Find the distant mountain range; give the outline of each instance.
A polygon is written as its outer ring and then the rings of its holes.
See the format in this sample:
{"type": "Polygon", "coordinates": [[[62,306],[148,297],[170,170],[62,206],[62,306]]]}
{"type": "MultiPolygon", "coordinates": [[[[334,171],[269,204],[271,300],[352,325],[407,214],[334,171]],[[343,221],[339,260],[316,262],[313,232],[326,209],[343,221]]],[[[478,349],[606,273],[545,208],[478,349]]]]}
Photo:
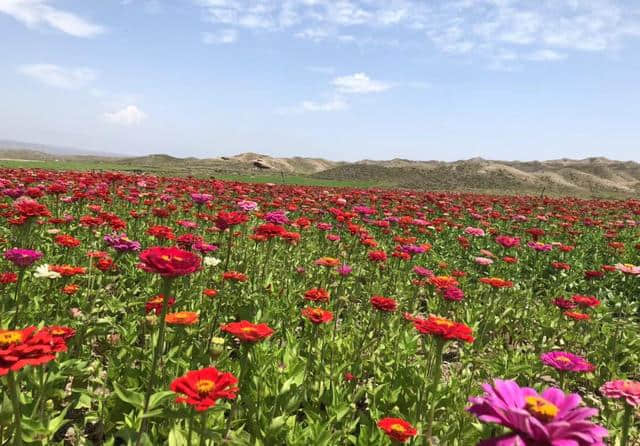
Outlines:
{"type": "Polygon", "coordinates": [[[181,174],[193,174],[214,175],[218,173],[279,173],[305,175],[318,179],[356,181],[374,181],[381,186],[422,189],[514,193],[540,193],[587,196],[634,196],[640,194],[640,164],[632,161],[616,161],[601,157],[578,160],[564,159],[545,161],[499,161],[476,158],[451,162],[396,159],[382,161],[364,160],[353,162],[338,162],[317,158],[296,157],[282,158],[248,152],[237,155],[200,159],[191,157],[179,158],[161,154],[132,157],[36,144],[0,140],[0,158],[31,160],[89,160],[93,162],[108,162],[110,167],[120,165],[128,169],[134,168],[144,171],[171,171],[181,174]]]}

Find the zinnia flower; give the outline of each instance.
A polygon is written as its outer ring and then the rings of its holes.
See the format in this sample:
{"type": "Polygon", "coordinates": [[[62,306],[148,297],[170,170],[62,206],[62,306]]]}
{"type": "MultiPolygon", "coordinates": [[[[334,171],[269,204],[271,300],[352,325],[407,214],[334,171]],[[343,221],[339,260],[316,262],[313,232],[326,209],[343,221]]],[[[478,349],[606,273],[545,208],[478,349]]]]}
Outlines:
{"type": "Polygon", "coordinates": [[[170,313],[166,315],[166,323],[170,325],[192,325],[198,322],[199,317],[198,313],[187,311],[181,311],[183,312],[170,313]]]}
{"type": "Polygon", "coordinates": [[[315,308],[307,307],[302,310],[302,316],[311,322],[315,324],[327,323],[333,320],[333,313],[329,311],[325,310],[321,308],[315,308]]]}
{"type": "Polygon", "coordinates": [[[471,343],[475,340],[472,334],[472,329],[463,323],[458,323],[438,316],[430,315],[428,319],[416,318],[413,319],[413,323],[415,328],[419,333],[432,335],[447,340],[458,340],[471,343]]]}
{"type": "Polygon", "coordinates": [[[417,434],[417,430],[408,422],[400,418],[387,417],[378,421],[377,426],[382,430],[383,430],[388,437],[395,441],[403,443],[417,434]]]}
{"type": "Polygon", "coordinates": [[[201,260],[199,256],[188,251],[173,247],[158,247],[160,246],[147,249],[140,254],[140,258],[141,262],[138,266],[145,271],[158,274],[164,277],[171,278],[190,274],[200,269],[201,260]]]}
{"type": "Polygon", "coordinates": [[[235,399],[237,393],[239,389],[235,386],[239,381],[233,374],[226,372],[220,372],[215,368],[211,367],[194,371],[190,371],[185,375],[176,379],[171,383],[170,388],[172,391],[183,395],[176,398],[176,403],[185,403],[194,407],[196,411],[204,411],[216,405],[217,400],[222,398],[227,399],[235,399]]]}
{"type": "Polygon", "coordinates": [[[387,312],[391,312],[395,311],[397,307],[397,303],[394,299],[381,296],[373,296],[370,300],[371,305],[375,308],[381,311],[387,312]]]}
{"type": "Polygon", "coordinates": [[[28,365],[40,365],[52,361],[58,352],[66,351],[67,347],[63,336],[56,336],[51,333],[47,327],[37,331],[37,328],[32,326],[21,330],[0,330],[0,376],[6,375],[11,371],[17,371],[28,365]]]}
{"type": "Polygon", "coordinates": [[[590,372],[595,370],[595,366],[582,357],[568,352],[558,351],[541,354],[540,358],[543,363],[556,369],[563,372],[565,371],[576,372],[590,372]]]}
{"type": "Polygon", "coordinates": [[[624,398],[627,404],[634,407],[640,407],[640,382],[629,380],[613,380],[606,383],[600,387],[600,392],[606,397],[615,399],[624,398]]]}
{"type": "Polygon", "coordinates": [[[238,338],[241,342],[252,343],[263,340],[273,335],[274,331],[266,323],[254,324],[243,319],[242,321],[229,323],[222,326],[221,330],[230,334],[238,338]]]}
{"type": "Polygon", "coordinates": [[[494,288],[509,288],[513,287],[513,282],[511,281],[496,277],[483,277],[478,280],[481,282],[487,284],[493,287],[494,288]]]}
{"type": "Polygon", "coordinates": [[[605,446],[603,439],[608,433],[606,429],[588,420],[597,414],[597,409],[580,407],[581,397],[576,394],[565,394],[561,389],[549,388],[539,394],[532,388],[521,387],[513,380],[504,381],[496,379],[493,386],[484,383],[484,396],[468,398],[472,405],[467,410],[474,415],[482,422],[502,425],[511,430],[508,434],[487,440],[479,444],[489,446],[541,446],[545,445],[552,446],[605,446]]]}
{"type": "Polygon", "coordinates": [[[324,302],[328,301],[330,297],[328,291],[322,288],[313,288],[305,292],[304,297],[306,300],[315,301],[320,301],[324,302]]]}
{"type": "Polygon", "coordinates": [[[4,253],[4,258],[12,263],[19,268],[25,268],[30,266],[41,258],[42,258],[43,254],[41,252],[29,249],[12,248],[4,253]]]}

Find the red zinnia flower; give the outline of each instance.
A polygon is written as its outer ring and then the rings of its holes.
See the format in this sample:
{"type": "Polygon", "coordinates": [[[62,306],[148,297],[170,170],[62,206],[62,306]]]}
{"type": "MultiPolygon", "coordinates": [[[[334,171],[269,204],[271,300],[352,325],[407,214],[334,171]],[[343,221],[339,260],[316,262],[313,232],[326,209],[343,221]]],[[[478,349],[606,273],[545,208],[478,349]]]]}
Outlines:
{"type": "Polygon", "coordinates": [[[378,310],[388,312],[392,312],[396,310],[397,306],[397,302],[393,298],[389,298],[381,296],[373,296],[370,300],[371,305],[378,310]]]}
{"type": "Polygon", "coordinates": [[[448,276],[435,276],[429,278],[429,283],[435,287],[439,289],[445,289],[459,285],[458,281],[454,277],[448,276]]]}
{"type": "Polygon", "coordinates": [[[219,212],[215,219],[215,223],[217,227],[221,230],[226,230],[227,228],[247,222],[249,218],[245,213],[241,212],[233,211],[235,212],[219,212]]]}
{"type": "Polygon", "coordinates": [[[266,323],[254,324],[243,319],[242,321],[229,323],[221,326],[221,330],[234,336],[242,342],[246,342],[253,343],[267,338],[273,335],[274,331],[266,323]]]}
{"type": "Polygon", "coordinates": [[[0,376],[6,375],[11,371],[17,371],[28,365],[39,365],[52,361],[58,352],[66,351],[67,347],[63,336],[54,336],[46,327],[38,331],[34,326],[19,330],[0,330],[0,376]]]}
{"type": "Polygon", "coordinates": [[[369,260],[375,262],[385,262],[387,259],[387,254],[383,251],[370,251],[368,255],[369,260]]]}
{"type": "MultiPolygon", "coordinates": [[[[164,294],[158,294],[152,298],[148,301],[147,301],[145,305],[145,309],[147,314],[153,311],[156,315],[161,313],[164,299],[164,294]]],[[[169,297],[167,301],[167,309],[174,305],[176,301],[174,297],[169,297]]]]}
{"type": "Polygon", "coordinates": [[[213,297],[217,296],[218,292],[217,290],[213,289],[204,289],[203,292],[204,295],[208,297],[213,297]]]}
{"type": "Polygon", "coordinates": [[[577,294],[572,296],[572,300],[577,304],[584,307],[594,307],[599,306],[601,302],[594,296],[577,295],[577,294]]]}
{"type": "Polygon", "coordinates": [[[589,320],[590,316],[587,314],[582,313],[578,312],[566,311],[565,310],[564,315],[575,320],[589,320]]]}
{"type": "Polygon", "coordinates": [[[190,274],[200,269],[201,260],[199,256],[188,251],[173,247],[152,247],[142,252],[139,257],[142,263],[138,266],[145,271],[158,274],[164,277],[170,278],[190,274]]]}
{"type": "Polygon", "coordinates": [[[313,288],[307,291],[306,291],[304,295],[305,299],[312,301],[328,301],[330,297],[328,291],[322,288],[313,288]]]}
{"type": "Polygon", "coordinates": [[[12,272],[6,272],[0,274],[0,284],[8,284],[17,282],[17,274],[12,272]]]}
{"type": "Polygon", "coordinates": [[[474,342],[474,338],[472,335],[472,329],[463,323],[458,323],[438,316],[430,315],[428,319],[415,318],[413,321],[415,329],[422,334],[428,334],[449,340],[459,340],[470,343],[474,342]]]}
{"type": "Polygon", "coordinates": [[[216,401],[221,398],[228,399],[234,399],[239,389],[235,386],[238,382],[237,378],[232,374],[227,372],[223,373],[214,368],[212,367],[199,370],[187,372],[187,374],[174,380],[169,387],[174,392],[184,395],[176,398],[176,403],[185,403],[194,407],[196,411],[204,411],[216,405],[216,401]]]}
{"type": "Polygon", "coordinates": [[[311,322],[315,324],[328,323],[333,319],[333,313],[329,311],[325,310],[321,308],[315,308],[307,307],[302,310],[302,316],[309,320],[311,322]]]}
{"type": "Polygon", "coordinates": [[[271,239],[275,237],[281,236],[288,231],[282,226],[271,223],[266,223],[259,226],[254,229],[254,235],[262,236],[268,239],[271,239]]]}
{"type": "Polygon", "coordinates": [[[248,276],[242,273],[234,271],[227,271],[222,274],[222,279],[224,280],[228,280],[236,282],[245,282],[248,278],[248,276]]]}
{"type": "Polygon", "coordinates": [[[417,434],[417,430],[408,422],[400,418],[395,418],[387,417],[378,421],[377,426],[384,431],[386,435],[393,440],[403,443],[417,434]]]}
{"type": "Polygon", "coordinates": [[[54,238],[55,243],[61,246],[68,247],[75,247],[79,246],[81,242],[77,239],[70,235],[64,234],[58,234],[60,235],[56,235],[55,240],[54,238]]]}
{"type": "Polygon", "coordinates": [[[83,274],[87,271],[85,267],[78,267],[70,265],[64,264],[66,265],[50,265],[49,270],[59,273],[61,276],[66,277],[83,274]]]}

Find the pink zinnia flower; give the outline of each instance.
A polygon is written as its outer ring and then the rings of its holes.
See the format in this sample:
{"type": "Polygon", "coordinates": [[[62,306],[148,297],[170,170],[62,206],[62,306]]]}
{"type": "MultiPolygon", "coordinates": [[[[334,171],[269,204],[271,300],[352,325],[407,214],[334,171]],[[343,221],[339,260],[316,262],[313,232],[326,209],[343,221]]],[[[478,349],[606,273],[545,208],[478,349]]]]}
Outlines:
{"type": "Polygon", "coordinates": [[[615,380],[607,382],[600,387],[600,391],[605,397],[617,399],[624,398],[627,404],[634,407],[640,407],[640,382],[629,380],[615,380]]]}
{"type": "Polygon", "coordinates": [[[434,273],[430,270],[426,268],[419,266],[415,265],[413,269],[413,272],[419,276],[426,277],[433,277],[434,273]]]}
{"type": "Polygon", "coordinates": [[[4,253],[4,258],[20,268],[25,268],[31,265],[44,256],[41,252],[29,249],[13,248],[4,253]]]}
{"type": "Polygon", "coordinates": [[[619,264],[621,263],[614,265],[617,270],[622,272],[626,274],[635,275],[640,275],[640,266],[636,266],[631,264],[619,264]]]}
{"type": "Polygon", "coordinates": [[[453,286],[454,287],[450,287],[443,290],[443,296],[446,300],[453,301],[461,301],[464,297],[464,293],[460,288],[453,286]]]}
{"type": "Polygon", "coordinates": [[[559,351],[543,353],[540,357],[541,361],[546,365],[550,366],[562,372],[568,371],[577,373],[580,372],[590,372],[595,370],[595,366],[587,361],[586,359],[577,355],[567,352],[559,351]]]}
{"type": "Polygon", "coordinates": [[[505,248],[509,248],[516,247],[520,244],[520,238],[503,235],[498,235],[495,239],[496,242],[501,245],[505,248]]]}
{"type": "Polygon", "coordinates": [[[465,228],[464,233],[470,235],[477,237],[481,237],[485,235],[484,229],[480,228],[469,227],[465,228]]]}
{"type": "Polygon", "coordinates": [[[534,241],[527,243],[527,246],[537,251],[547,252],[552,250],[553,249],[553,245],[540,242],[532,242],[534,241]]]}
{"type": "Polygon", "coordinates": [[[492,264],[493,264],[493,260],[489,258],[483,257],[476,257],[474,260],[476,264],[478,264],[484,266],[488,266],[492,264]]]}
{"type": "Polygon", "coordinates": [[[467,410],[484,423],[498,424],[507,427],[511,432],[499,437],[492,438],[479,443],[483,446],[530,446],[553,445],[591,446],[606,446],[602,439],[609,434],[606,429],[588,420],[598,413],[597,409],[579,406],[582,398],[577,394],[565,394],[561,389],[549,388],[538,394],[533,388],[521,387],[514,381],[495,379],[493,386],[487,383],[483,384],[484,396],[468,398],[472,405],[467,410]]]}

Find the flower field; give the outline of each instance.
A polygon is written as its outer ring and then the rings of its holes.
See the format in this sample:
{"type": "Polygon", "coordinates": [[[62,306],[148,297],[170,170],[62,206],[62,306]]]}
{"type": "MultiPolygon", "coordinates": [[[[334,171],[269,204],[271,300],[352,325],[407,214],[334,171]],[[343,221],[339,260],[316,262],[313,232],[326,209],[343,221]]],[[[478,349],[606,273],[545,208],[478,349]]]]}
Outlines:
{"type": "Polygon", "coordinates": [[[0,444],[213,445],[378,445],[393,444],[533,446],[639,445],[640,439],[640,265],[640,200],[609,201],[388,190],[309,187],[121,174],[9,169],[0,171],[1,250],[0,285],[0,444]]]}

